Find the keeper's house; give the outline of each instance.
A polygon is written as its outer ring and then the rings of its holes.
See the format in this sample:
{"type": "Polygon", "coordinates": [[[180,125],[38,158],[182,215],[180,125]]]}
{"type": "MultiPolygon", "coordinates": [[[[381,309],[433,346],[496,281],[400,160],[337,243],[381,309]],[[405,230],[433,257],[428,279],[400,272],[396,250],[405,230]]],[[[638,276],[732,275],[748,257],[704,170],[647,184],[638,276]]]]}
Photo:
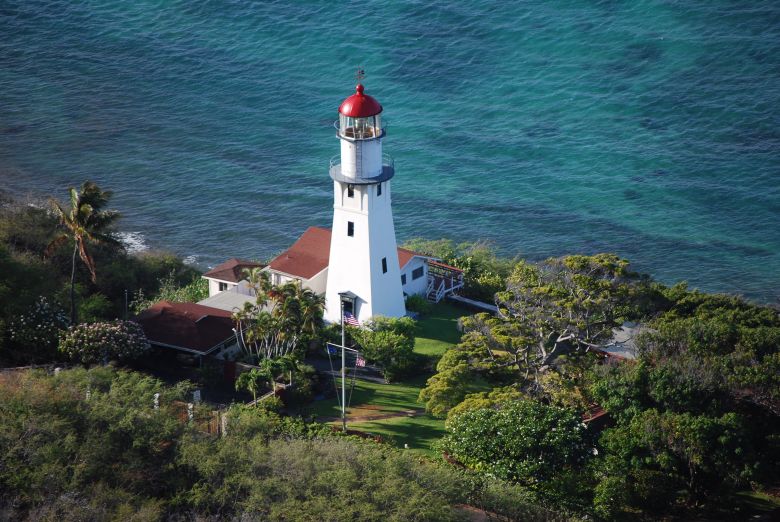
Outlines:
{"type": "MultiPolygon", "coordinates": [[[[202,276],[209,281],[209,298],[200,303],[218,306],[218,299],[234,304],[224,295],[216,296],[222,292],[232,293],[240,301],[239,295],[250,296],[244,290],[246,283],[242,270],[258,267],[271,274],[271,282],[276,285],[298,280],[303,286],[324,295],[327,284],[331,230],[319,227],[309,227],[299,239],[288,249],[276,257],[266,267],[259,263],[232,259],[216,267],[202,276]]],[[[439,262],[435,258],[398,247],[397,253],[400,270],[400,281],[404,295],[425,295],[432,301],[436,301],[463,286],[462,271],[439,262]]]]}

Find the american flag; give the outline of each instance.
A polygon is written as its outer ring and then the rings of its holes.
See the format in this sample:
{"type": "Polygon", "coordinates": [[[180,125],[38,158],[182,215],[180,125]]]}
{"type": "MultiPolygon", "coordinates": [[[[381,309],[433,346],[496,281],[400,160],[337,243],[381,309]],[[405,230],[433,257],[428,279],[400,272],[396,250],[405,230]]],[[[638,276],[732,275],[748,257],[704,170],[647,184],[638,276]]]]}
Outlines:
{"type": "Polygon", "coordinates": [[[360,324],[356,317],[352,314],[348,312],[344,312],[344,320],[346,324],[353,326],[360,326],[360,324]]]}
{"type": "Polygon", "coordinates": [[[356,359],[356,366],[359,367],[365,367],[366,365],[366,360],[360,356],[358,355],[356,359]]]}

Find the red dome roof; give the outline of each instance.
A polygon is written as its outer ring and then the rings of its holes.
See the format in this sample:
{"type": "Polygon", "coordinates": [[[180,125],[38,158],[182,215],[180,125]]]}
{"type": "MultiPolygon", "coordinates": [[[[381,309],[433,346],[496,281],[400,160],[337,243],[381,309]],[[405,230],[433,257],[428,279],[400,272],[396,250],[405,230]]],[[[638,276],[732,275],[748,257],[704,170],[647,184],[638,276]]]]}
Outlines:
{"type": "Polygon", "coordinates": [[[363,93],[364,88],[362,84],[356,85],[356,93],[350,96],[343,101],[339,108],[339,112],[343,115],[349,117],[368,117],[376,115],[382,112],[382,106],[376,99],[363,93]]]}

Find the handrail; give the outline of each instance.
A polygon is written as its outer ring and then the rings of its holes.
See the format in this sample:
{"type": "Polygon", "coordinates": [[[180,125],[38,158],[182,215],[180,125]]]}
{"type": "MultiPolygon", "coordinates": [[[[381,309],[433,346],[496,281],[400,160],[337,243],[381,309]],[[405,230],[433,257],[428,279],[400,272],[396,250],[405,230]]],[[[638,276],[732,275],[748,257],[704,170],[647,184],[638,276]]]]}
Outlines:
{"type": "MultiPolygon", "coordinates": [[[[389,167],[394,169],[394,158],[390,154],[384,153],[382,155],[382,165],[389,167]]],[[[336,154],[330,158],[329,162],[329,166],[331,169],[341,165],[341,154],[336,154]]]]}
{"type": "Polygon", "coordinates": [[[440,302],[445,292],[445,284],[444,280],[442,280],[436,295],[436,303],[440,302]]]}

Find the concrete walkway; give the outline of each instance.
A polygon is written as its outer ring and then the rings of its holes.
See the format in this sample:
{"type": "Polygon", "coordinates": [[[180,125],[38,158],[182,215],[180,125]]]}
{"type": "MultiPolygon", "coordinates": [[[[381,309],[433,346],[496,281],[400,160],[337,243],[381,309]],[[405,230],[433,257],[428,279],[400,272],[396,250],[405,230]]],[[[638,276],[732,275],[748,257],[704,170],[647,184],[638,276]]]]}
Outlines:
{"type": "Polygon", "coordinates": [[[465,305],[474,308],[493,313],[497,313],[499,311],[495,305],[474,300],[457,295],[449,295],[448,299],[465,305]]]}

